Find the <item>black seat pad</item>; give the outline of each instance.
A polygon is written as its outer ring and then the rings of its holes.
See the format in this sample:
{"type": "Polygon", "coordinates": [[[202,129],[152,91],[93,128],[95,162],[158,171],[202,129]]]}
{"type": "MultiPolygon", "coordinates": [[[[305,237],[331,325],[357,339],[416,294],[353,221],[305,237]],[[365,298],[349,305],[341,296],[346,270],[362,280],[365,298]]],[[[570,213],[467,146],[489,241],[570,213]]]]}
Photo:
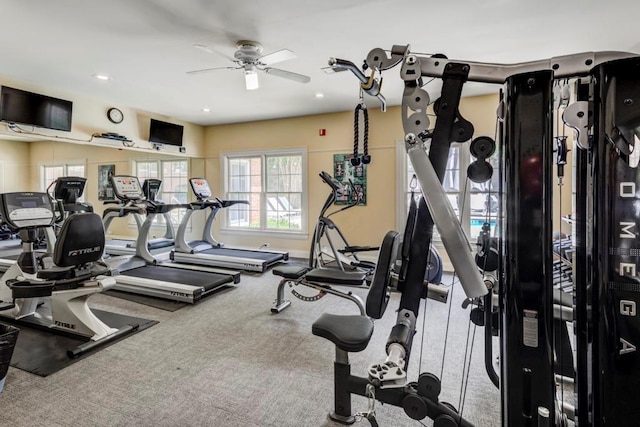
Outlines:
{"type": "Polygon", "coordinates": [[[366,348],[371,338],[374,328],[373,321],[366,316],[354,315],[338,315],[325,313],[312,324],[312,334],[322,337],[331,341],[340,349],[349,352],[360,352],[366,348]]]}
{"type": "Polygon", "coordinates": [[[272,270],[272,274],[280,276],[286,279],[296,280],[303,276],[307,272],[311,269],[307,266],[286,265],[284,266],[277,267],[272,270]]]}
{"type": "Polygon", "coordinates": [[[306,273],[305,279],[311,282],[315,282],[340,285],[359,286],[363,284],[368,273],[357,271],[348,271],[346,272],[335,269],[319,268],[321,269],[314,269],[306,273]]]}

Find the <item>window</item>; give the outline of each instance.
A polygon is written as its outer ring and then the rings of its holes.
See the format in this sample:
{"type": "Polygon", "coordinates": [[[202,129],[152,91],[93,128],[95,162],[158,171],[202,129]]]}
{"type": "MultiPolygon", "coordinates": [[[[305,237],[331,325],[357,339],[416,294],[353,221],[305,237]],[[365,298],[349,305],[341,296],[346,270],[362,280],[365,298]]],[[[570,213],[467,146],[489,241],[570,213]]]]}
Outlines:
{"type": "Polygon", "coordinates": [[[306,151],[302,149],[272,151],[263,153],[226,153],[223,157],[224,191],[226,199],[247,201],[247,204],[237,204],[227,208],[225,226],[229,228],[262,231],[306,232],[305,215],[306,200],[304,196],[306,169],[306,151]]]}
{"type": "MultiPolygon", "coordinates": [[[[168,204],[178,204],[187,203],[188,199],[188,160],[137,160],[134,169],[136,175],[142,184],[147,179],[158,179],[162,180],[162,186],[156,198],[168,204]]],[[[179,224],[185,213],[186,209],[175,209],[170,212],[173,224],[179,224]]],[[[158,216],[154,219],[154,223],[163,223],[163,220],[158,216]]]]}
{"type": "MultiPolygon", "coordinates": [[[[85,177],[85,164],[81,163],[70,163],[68,164],[46,165],[41,166],[41,191],[47,191],[48,187],[58,178],[68,176],[85,177]]],[[[83,201],[84,196],[79,199],[83,201]]]]}
{"type": "MultiPolygon", "coordinates": [[[[475,243],[484,222],[489,222],[492,227],[492,235],[496,232],[495,227],[497,223],[498,205],[498,184],[499,180],[496,154],[489,159],[494,171],[491,181],[479,184],[469,181],[466,174],[469,163],[474,160],[470,155],[467,143],[453,143],[451,147],[443,181],[443,186],[451,205],[462,225],[463,230],[473,244],[475,243]]],[[[399,180],[399,194],[404,194],[404,201],[397,213],[398,217],[398,230],[404,229],[411,193],[410,185],[414,170],[404,148],[404,143],[399,143],[397,151],[400,162],[398,170],[402,171],[402,175],[399,180]]],[[[420,195],[420,187],[417,183],[416,196],[420,195]]],[[[434,240],[440,240],[436,230],[434,234],[434,240]]]]}

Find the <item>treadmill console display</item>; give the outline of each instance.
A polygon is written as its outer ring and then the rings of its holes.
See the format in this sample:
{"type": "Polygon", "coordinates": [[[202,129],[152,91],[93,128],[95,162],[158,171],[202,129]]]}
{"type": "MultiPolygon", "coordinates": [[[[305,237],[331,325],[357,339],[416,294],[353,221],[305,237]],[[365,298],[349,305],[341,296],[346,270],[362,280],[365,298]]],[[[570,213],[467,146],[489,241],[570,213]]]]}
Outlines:
{"type": "Polygon", "coordinates": [[[147,200],[155,201],[158,194],[162,185],[162,180],[150,178],[145,180],[142,186],[143,193],[147,200]]]}
{"type": "Polygon", "coordinates": [[[6,193],[0,195],[0,213],[9,227],[13,229],[17,229],[43,227],[51,226],[54,221],[53,207],[48,195],[44,193],[15,192],[17,193],[6,193]]]}
{"type": "Polygon", "coordinates": [[[61,177],[56,180],[54,190],[54,199],[61,200],[65,203],[76,203],[77,199],[80,198],[83,193],[86,183],[86,178],[80,177],[61,177]]]}
{"type": "Polygon", "coordinates": [[[209,198],[212,194],[211,190],[207,181],[203,178],[191,178],[190,183],[193,191],[195,195],[198,200],[204,200],[209,198]]]}
{"type": "Polygon", "coordinates": [[[132,176],[114,175],[111,179],[114,192],[117,198],[124,201],[137,200],[142,200],[144,196],[140,183],[137,177],[132,176]]]}

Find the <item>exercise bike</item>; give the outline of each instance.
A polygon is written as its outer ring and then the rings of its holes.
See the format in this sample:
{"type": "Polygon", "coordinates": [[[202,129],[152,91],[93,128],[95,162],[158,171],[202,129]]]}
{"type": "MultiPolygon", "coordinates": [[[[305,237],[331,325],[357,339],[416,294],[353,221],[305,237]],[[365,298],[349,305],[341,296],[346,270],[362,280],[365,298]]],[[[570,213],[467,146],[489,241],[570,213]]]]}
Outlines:
{"type": "Polygon", "coordinates": [[[88,299],[95,294],[111,288],[115,285],[115,279],[110,277],[111,271],[101,260],[105,239],[100,215],[92,213],[78,213],[70,216],[62,223],[53,251],[38,258],[33,249],[40,229],[52,227],[55,219],[54,208],[47,193],[19,192],[0,194],[0,211],[8,227],[18,233],[23,243],[23,251],[17,262],[6,271],[0,280],[0,316],[9,322],[78,337],[89,340],[76,348],[66,351],[69,358],[75,358],[90,350],[138,329],[138,325],[127,325],[119,329],[111,328],[95,316],[88,306],[88,299]],[[53,268],[43,268],[44,257],[51,257],[53,268]]]}

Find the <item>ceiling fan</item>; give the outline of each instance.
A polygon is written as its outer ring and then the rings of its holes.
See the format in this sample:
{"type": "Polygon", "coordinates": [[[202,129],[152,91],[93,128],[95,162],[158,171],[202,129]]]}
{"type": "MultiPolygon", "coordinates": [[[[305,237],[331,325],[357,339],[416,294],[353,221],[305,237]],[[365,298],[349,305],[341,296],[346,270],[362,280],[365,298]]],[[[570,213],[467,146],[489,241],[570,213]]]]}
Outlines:
{"type": "Polygon", "coordinates": [[[210,49],[203,45],[197,44],[193,46],[208,53],[217,54],[225,57],[236,64],[235,66],[219,67],[190,71],[186,73],[192,75],[227,69],[232,69],[243,70],[245,76],[246,90],[257,90],[259,86],[258,71],[284,78],[301,83],[307,83],[311,80],[309,76],[304,75],[276,68],[270,67],[273,64],[296,58],[295,53],[288,49],[282,49],[272,53],[262,56],[263,47],[259,42],[245,40],[241,40],[236,43],[237,49],[233,58],[210,49]]]}

